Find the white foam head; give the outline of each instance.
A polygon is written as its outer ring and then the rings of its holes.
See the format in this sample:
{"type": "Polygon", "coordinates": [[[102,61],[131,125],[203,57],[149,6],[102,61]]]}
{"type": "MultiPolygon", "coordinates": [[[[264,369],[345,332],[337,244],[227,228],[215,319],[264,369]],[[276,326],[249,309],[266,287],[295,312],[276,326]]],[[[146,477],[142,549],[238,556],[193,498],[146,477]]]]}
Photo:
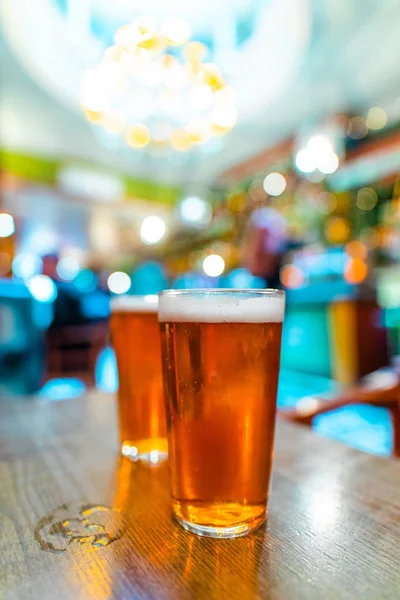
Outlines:
{"type": "Polygon", "coordinates": [[[158,309],[158,295],[136,296],[132,296],[124,295],[122,296],[113,297],[110,304],[111,308],[111,312],[135,312],[144,313],[142,312],[156,313],[158,309]]]}
{"type": "Polygon", "coordinates": [[[283,293],[272,291],[263,293],[255,291],[239,291],[227,290],[215,292],[205,290],[200,293],[196,292],[173,292],[161,295],[159,301],[159,322],[185,322],[228,323],[232,322],[251,323],[282,322],[284,317],[285,297],[283,293]]]}

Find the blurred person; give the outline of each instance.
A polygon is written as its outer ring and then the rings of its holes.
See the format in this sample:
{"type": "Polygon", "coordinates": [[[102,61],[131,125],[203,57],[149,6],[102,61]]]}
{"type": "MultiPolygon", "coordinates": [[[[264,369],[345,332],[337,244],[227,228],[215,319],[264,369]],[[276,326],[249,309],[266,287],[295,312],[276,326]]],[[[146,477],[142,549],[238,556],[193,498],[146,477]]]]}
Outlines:
{"type": "Polygon", "coordinates": [[[88,320],[92,321],[108,319],[110,316],[110,301],[111,293],[107,283],[109,272],[99,267],[91,267],[90,270],[93,275],[95,284],[86,291],[81,293],[82,312],[87,319],[88,320]]]}
{"type": "Polygon", "coordinates": [[[251,216],[249,222],[245,235],[243,257],[244,266],[255,276],[261,277],[265,280],[268,287],[273,288],[280,288],[280,270],[283,264],[284,257],[289,248],[289,244],[286,221],[280,213],[271,207],[262,207],[254,211],[251,216]]]}
{"type": "Polygon", "coordinates": [[[43,259],[43,273],[53,280],[57,289],[57,294],[54,304],[54,317],[47,334],[46,347],[46,360],[45,379],[50,379],[62,377],[73,377],[78,378],[88,385],[95,385],[96,379],[96,367],[98,356],[107,343],[108,331],[109,303],[109,295],[98,287],[97,280],[93,272],[87,269],[93,280],[93,286],[86,289],[61,279],[57,272],[58,257],[54,255],[45,255],[43,259]]]}
{"type": "Polygon", "coordinates": [[[58,256],[53,254],[43,256],[43,274],[51,278],[55,283],[57,290],[57,295],[54,306],[54,315],[52,327],[56,327],[60,325],[74,325],[83,323],[88,321],[83,312],[80,293],[73,284],[60,279],[57,272],[58,256]]]}

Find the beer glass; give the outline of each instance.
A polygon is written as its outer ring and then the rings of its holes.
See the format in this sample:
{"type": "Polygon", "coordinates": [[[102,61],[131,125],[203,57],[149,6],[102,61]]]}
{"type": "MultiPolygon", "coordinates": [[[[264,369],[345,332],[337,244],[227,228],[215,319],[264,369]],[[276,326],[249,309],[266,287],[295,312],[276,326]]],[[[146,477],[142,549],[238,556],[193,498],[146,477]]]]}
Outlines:
{"type": "Polygon", "coordinates": [[[119,382],[118,401],[119,430],[122,454],[131,458],[156,462],[167,455],[167,447],[165,413],[162,377],[160,335],[157,313],[158,300],[157,296],[125,296],[111,299],[111,334],[117,362],[119,382]]]}
{"type": "Polygon", "coordinates": [[[261,524],[265,519],[272,459],[282,326],[285,302],[284,292],[274,290],[197,290],[175,291],[163,291],[159,296],[159,312],[167,418],[173,509],[175,517],[187,529],[200,535],[215,537],[234,537],[246,534],[261,524]]]}

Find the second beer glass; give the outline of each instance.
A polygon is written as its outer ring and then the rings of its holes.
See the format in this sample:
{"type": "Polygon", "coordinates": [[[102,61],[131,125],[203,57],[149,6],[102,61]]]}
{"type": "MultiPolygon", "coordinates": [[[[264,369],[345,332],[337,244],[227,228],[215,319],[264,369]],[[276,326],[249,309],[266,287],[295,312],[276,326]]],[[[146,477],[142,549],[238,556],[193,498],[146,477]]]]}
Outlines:
{"type": "Polygon", "coordinates": [[[162,341],[163,363],[167,408],[167,420],[173,508],[176,518],[186,528],[198,534],[216,537],[232,537],[245,534],[264,522],[272,461],[277,389],[280,358],[281,335],[285,300],[284,293],[274,290],[194,290],[190,291],[168,291],[160,294],[159,313],[162,341]]]}
{"type": "Polygon", "coordinates": [[[124,296],[111,300],[111,334],[117,362],[119,382],[118,401],[118,409],[121,450],[123,454],[133,459],[140,459],[156,462],[161,458],[167,456],[167,448],[165,413],[162,378],[160,339],[157,311],[158,297],[124,296]]]}

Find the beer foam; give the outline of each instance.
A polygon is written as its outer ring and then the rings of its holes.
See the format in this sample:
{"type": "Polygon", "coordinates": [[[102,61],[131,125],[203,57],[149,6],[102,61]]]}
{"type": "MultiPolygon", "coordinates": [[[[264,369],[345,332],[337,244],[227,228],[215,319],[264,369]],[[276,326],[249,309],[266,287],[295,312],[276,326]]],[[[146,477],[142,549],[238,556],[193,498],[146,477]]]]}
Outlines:
{"type": "Polygon", "coordinates": [[[182,293],[161,294],[159,304],[159,322],[192,322],[215,323],[228,323],[233,322],[252,323],[282,322],[284,317],[285,299],[283,294],[268,293],[262,294],[254,294],[243,292],[243,294],[221,293],[205,293],[199,296],[182,293]]]}
{"type": "Polygon", "coordinates": [[[111,312],[152,312],[156,313],[158,309],[158,295],[136,296],[123,295],[123,296],[113,297],[110,302],[111,312]]]}

